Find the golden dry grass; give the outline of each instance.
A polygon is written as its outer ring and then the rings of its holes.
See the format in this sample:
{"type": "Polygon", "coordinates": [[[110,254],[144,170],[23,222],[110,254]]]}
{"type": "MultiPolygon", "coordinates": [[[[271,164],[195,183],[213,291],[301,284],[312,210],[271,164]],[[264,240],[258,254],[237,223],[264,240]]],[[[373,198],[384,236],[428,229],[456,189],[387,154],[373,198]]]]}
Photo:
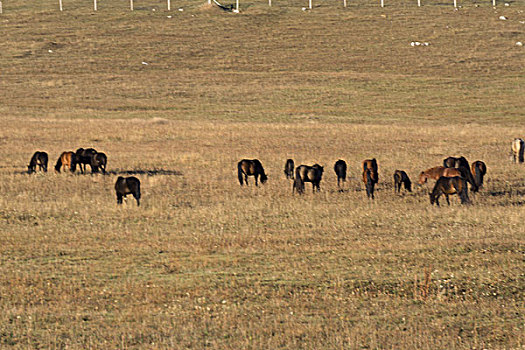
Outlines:
{"type": "Polygon", "coordinates": [[[513,44],[523,37],[523,3],[495,9],[484,3],[465,2],[459,12],[444,4],[429,4],[420,10],[407,1],[381,9],[362,2],[345,10],[325,1],[309,13],[301,11],[302,3],[287,1],[270,9],[259,3],[247,3],[239,16],[208,9],[200,3],[184,1],[170,20],[158,4],[137,4],[133,14],[103,2],[94,16],[79,4],[66,4],[66,13],[52,11],[53,2],[31,3],[4,4],[2,23],[0,97],[2,157],[0,163],[0,346],[26,348],[404,348],[481,348],[516,349],[525,346],[523,308],[524,283],[523,262],[525,167],[509,162],[510,140],[525,135],[523,120],[523,50],[513,44]],[[452,206],[431,207],[427,195],[430,185],[395,196],[391,179],[395,169],[405,169],[414,182],[420,170],[440,164],[447,155],[461,155],[488,163],[486,186],[465,208],[452,196],[452,206]],[[51,168],[61,151],[91,146],[108,154],[110,171],[170,169],[181,175],[140,175],[144,199],[139,209],[132,200],[117,208],[113,187],[116,175],[22,174],[34,150],[48,151],[51,168]],[[294,196],[281,168],[289,156],[299,164],[321,163],[326,168],[320,193],[294,196]],[[260,158],[270,178],[266,186],[239,188],[235,171],[239,158],[260,158]],[[368,157],[378,158],[380,181],[375,202],[368,201],[359,179],[359,162],[368,157]],[[338,192],[332,166],[339,157],[348,161],[350,177],[343,193],[338,192]],[[410,48],[413,40],[430,41],[430,47],[410,48]],[[500,13],[510,20],[498,21],[500,13]]]}

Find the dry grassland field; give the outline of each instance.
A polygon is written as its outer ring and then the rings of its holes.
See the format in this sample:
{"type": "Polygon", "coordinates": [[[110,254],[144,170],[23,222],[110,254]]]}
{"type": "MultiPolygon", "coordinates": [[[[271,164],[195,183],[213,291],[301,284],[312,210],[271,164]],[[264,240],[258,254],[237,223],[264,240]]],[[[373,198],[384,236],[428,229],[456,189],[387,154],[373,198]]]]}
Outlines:
{"type": "Polygon", "coordinates": [[[385,0],[385,9],[377,1],[349,0],[347,9],[338,1],[314,0],[312,11],[303,9],[308,1],[274,0],[270,9],[265,1],[241,1],[238,15],[196,0],[172,0],[170,13],[162,1],[135,0],[135,11],[129,11],[129,2],[101,0],[95,13],[90,1],[65,0],[60,14],[57,1],[3,0],[0,34],[0,348],[33,349],[525,349],[525,165],[510,162],[511,140],[525,137],[525,63],[524,52],[525,4],[522,0],[503,2],[460,0],[455,11],[451,1],[424,0],[420,9],[415,0],[385,0]],[[480,193],[469,193],[472,205],[461,205],[457,196],[451,196],[451,205],[431,206],[428,194],[435,181],[395,195],[392,174],[403,168],[415,183],[421,170],[442,164],[444,157],[459,156],[484,161],[489,169],[480,193]],[[60,152],[91,147],[108,154],[108,175],[55,174],[53,167],[60,152]],[[319,193],[294,194],[282,170],[286,159],[293,158],[296,165],[320,163],[325,169],[319,193]],[[244,158],[260,158],[269,178],[264,186],[238,186],[237,162],[244,158]],[[132,197],[117,207],[114,184],[120,174],[134,174],[142,183],[142,200],[139,208],[132,197]],[[374,156],[380,165],[375,200],[368,200],[361,179],[360,161],[374,156]],[[35,150],[48,151],[50,171],[27,175],[27,164],[35,150]],[[340,193],[332,166],[340,157],[348,163],[349,179],[340,193]],[[411,46],[416,41],[430,45],[411,46]]]}

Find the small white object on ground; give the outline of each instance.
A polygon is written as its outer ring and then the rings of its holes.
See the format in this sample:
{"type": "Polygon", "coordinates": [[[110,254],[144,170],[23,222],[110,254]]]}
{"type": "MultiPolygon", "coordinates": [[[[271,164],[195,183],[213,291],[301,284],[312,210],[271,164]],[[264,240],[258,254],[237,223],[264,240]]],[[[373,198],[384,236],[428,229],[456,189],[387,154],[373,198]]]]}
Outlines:
{"type": "Polygon", "coordinates": [[[148,63],[144,61],[142,61],[142,65],[148,65],[148,63]]]}
{"type": "Polygon", "coordinates": [[[506,17],[502,15],[502,16],[499,17],[500,20],[507,20],[507,18],[506,17]]]}
{"type": "Polygon", "coordinates": [[[48,51],[49,53],[53,53],[53,52],[50,48],[48,51]]]}
{"type": "Polygon", "coordinates": [[[523,46],[523,43],[519,41],[517,43],[516,41],[516,46],[521,46],[519,47],[523,46]]]}
{"type": "Polygon", "coordinates": [[[170,15],[166,17],[169,19],[171,19],[173,17],[170,15]]]}
{"type": "Polygon", "coordinates": [[[179,12],[183,12],[185,10],[183,8],[179,8],[178,10],[179,12]]]}

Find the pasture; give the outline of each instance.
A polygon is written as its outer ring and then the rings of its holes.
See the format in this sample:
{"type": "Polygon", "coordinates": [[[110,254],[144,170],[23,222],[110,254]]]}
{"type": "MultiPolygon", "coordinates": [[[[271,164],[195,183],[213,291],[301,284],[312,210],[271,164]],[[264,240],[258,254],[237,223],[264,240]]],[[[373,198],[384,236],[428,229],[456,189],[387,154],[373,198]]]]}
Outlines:
{"type": "Polygon", "coordinates": [[[127,4],[101,1],[97,14],[86,4],[64,2],[65,11],[59,14],[55,1],[3,3],[4,13],[0,17],[0,146],[0,348],[132,349],[136,348],[381,349],[519,349],[525,347],[524,308],[525,165],[510,162],[510,145],[514,137],[525,137],[523,48],[514,44],[524,39],[525,4],[517,1],[493,9],[489,2],[461,1],[457,12],[449,4],[403,1],[384,7],[358,0],[345,9],[338,2],[315,2],[313,11],[301,11],[302,1],[282,0],[269,9],[265,2],[241,4],[241,14],[225,13],[195,1],[171,2],[176,11],[166,12],[164,3],[135,2],[135,12],[127,12],[127,4]],[[473,205],[462,206],[454,195],[450,206],[431,207],[428,194],[434,182],[416,186],[419,171],[438,165],[448,156],[461,156],[488,164],[484,187],[478,194],[468,193],[473,205]],[[92,147],[108,155],[107,175],[54,174],[53,167],[61,152],[92,147]],[[313,194],[308,182],[304,196],[292,195],[292,182],[282,173],[288,157],[297,165],[318,163],[325,167],[320,192],[313,194]],[[265,185],[240,187],[237,177],[238,160],[259,158],[269,178],[265,185]],[[117,207],[114,184],[120,174],[131,174],[141,180],[140,208],[132,197],[117,207]],[[376,157],[380,172],[374,201],[368,200],[361,178],[361,160],[376,157]],[[49,173],[24,174],[32,154],[38,150],[49,153],[49,173]],[[413,182],[413,193],[394,193],[393,176],[395,169],[405,170],[413,182]],[[341,193],[332,167],[338,158],[347,161],[349,175],[341,193]],[[412,41],[430,42],[428,47],[410,47],[412,41]]]}

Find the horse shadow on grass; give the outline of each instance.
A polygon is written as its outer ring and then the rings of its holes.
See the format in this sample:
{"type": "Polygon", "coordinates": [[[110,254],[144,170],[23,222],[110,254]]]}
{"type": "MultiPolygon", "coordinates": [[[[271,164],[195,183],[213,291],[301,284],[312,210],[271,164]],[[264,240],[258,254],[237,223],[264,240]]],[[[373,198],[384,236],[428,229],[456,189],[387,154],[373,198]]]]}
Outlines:
{"type": "MultiPolygon", "coordinates": [[[[96,173],[91,175],[109,176],[124,175],[139,175],[154,176],[158,175],[169,176],[181,176],[184,174],[180,171],[169,169],[134,169],[130,170],[120,169],[112,169],[114,170],[109,170],[104,173],[96,173]]],[[[14,174],[21,175],[28,175],[27,171],[15,171],[14,174]]],[[[77,175],[82,175],[79,173],[73,173],[77,175]]]]}

